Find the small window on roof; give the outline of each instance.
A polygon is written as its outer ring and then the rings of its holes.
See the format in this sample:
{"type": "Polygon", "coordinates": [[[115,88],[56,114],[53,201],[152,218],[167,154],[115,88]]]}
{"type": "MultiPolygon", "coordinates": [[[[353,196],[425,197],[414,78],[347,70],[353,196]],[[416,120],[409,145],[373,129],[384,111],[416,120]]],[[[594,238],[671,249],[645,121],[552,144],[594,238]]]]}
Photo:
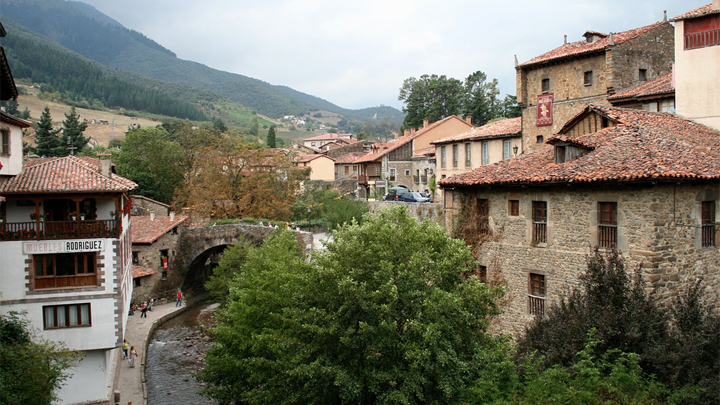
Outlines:
{"type": "Polygon", "coordinates": [[[566,160],[566,146],[562,145],[556,145],[555,148],[555,163],[560,164],[565,162],[566,160]]]}

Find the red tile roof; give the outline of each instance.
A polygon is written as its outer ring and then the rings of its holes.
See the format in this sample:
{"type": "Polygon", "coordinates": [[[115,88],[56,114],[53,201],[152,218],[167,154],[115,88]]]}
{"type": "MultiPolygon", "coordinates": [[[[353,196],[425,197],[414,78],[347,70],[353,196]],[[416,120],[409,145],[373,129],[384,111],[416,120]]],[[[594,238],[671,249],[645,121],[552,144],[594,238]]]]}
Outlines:
{"type": "Polygon", "coordinates": [[[659,76],[651,80],[645,82],[637,86],[616,94],[607,98],[611,103],[614,101],[623,101],[632,99],[643,98],[659,95],[674,95],[675,89],[672,83],[672,72],[669,73],[659,76]]]}
{"type": "Polygon", "coordinates": [[[0,122],[16,126],[23,128],[27,128],[32,126],[32,123],[28,121],[14,116],[9,114],[4,111],[0,110],[0,122]]]}
{"type": "Polygon", "coordinates": [[[711,14],[720,13],[720,10],[713,10],[712,3],[707,5],[700,7],[696,9],[680,15],[673,18],[669,21],[675,21],[685,19],[698,17],[711,14]]]}
{"type": "MultiPolygon", "coordinates": [[[[589,43],[585,40],[569,43],[538,56],[517,66],[519,68],[528,67],[545,63],[568,57],[572,57],[604,51],[610,46],[610,38],[612,38],[614,44],[617,45],[635,38],[640,35],[665,24],[670,24],[664,20],[650,25],[622,32],[612,34],[596,41],[589,43]]],[[[595,35],[605,35],[596,32],[595,35]]],[[[587,32],[592,34],[594,32],[587,32]]]]}
{"type": "Polygon", "coordinates": [[[333,161],[336,160],[324,154],[298,154],[294,159],[295,162],[302,162],[304,163],[309,162],[318,158],[324,157],[333,161]]]}
{"type": "Polygon", "coordinates": [[[522,129],[522,120],[520,116],[516,118],[510,118],[494,121],[480,127],[473,128],[469,131],[456,135],[431,142],[431,144],[437,145],[465,141],[469,141],[521,135],[522,129]]]}
{"type": "Polygon", "coordinates": [[[327,134],[322,134],[314,137],[306,138],[302,141],[310,141],[327,140],[346,139],[350,139],[352,136],[352,134],[345,134],[329,133],[325,133],[327,134]]]}
{"type": "Polygon", "coordinates": [[[587,154],[559,164],[555,163],[553,148],[547,148],[531,153],[522,155],[439,181],[441,187],[461,187],[491,185],[560,183],[584,183],[614,181],[633,181],[675,179],[720,179],[720,131],[702,125],[668,113],[656,113],[639,110],[591,105],[563,127],[561,134],[547,141],[551,144],[563,140],[568,140],[589,150],[587,154]],[[563,132],[571,127],[573,120],[581,120],[588,114],[599,114],[618,124],[593,133],[570,139],[565,136],[563,132]]]}
{"type": "Polygon", "coordinates": [[[43,158],[31,159],[25,162],[21,173],[16,176],[11,176],[0,178],[0,192],[6,195],[21,193],[56,193],[79,192],[126,192],[137,187],[136,183],[113,173],[109,177],[101,174],[101,165],[98,159],[85,157],[65,156],[67,157],[43,158]]]}
{"type": "Polygon", "coordinates": [[[335,159],[335,163],[338,164],[346,164],[355,163],[357,159],[365,155],[365,153],[359,152],[352,152],[341,156],[335,159]]]}
{"type": "Polygon", "coordinates": [[[132,270],[133,278],[136,278],[148,276],[159,273],[157,271],[145,268],[140,266],[132,265],[132,270]]]}
{"type": "Polygon", "coordinates": [[[131,216],[132,230],[132,244],[152,244],[158,239],[166,233],[185,222],[190,217],[183,215],[176,215],[173,221],[170,216],[158,216],[152,221],[150,216],[131,216]]]}

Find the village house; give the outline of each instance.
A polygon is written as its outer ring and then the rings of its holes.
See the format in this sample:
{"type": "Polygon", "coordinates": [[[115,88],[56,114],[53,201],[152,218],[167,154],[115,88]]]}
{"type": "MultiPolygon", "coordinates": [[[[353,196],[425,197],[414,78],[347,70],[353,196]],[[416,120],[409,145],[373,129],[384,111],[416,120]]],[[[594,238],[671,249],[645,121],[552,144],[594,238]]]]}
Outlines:
{"type": "Polygon", "coordinates": [[[319,149],[324,145],[328,143],[334,142],[340,140],[351,140],[353,136],[352,134],[345,134],[329,133],[324,134],[305,139],[302,141],[304,146],[319,149]]]}
{"type": "Polygon", "coordinates": [[[666,112],[675,113],[675,89],[672,83],[673,72],[669,72],[654,79],[649,80],[637,86],[611,96],[608,99],[611,105],[619,107],[640,109],[655,112],[666,112]]]}
{"type": "Polygon", "coordinates": [[[516,62],[517,102],[522,109],[523,141],[523,151],[532,151],[543,147],[545,140],[556,133],[564,123],[589,104],[610,105],[607,97],[670,71],[673,59],[673,27],[668,21],[661,22],[623,32],[607,34],[588,30],[583,41],[565,43],[561,46],[520,64],[516,62]]]}
{"type": "MultiPolygon", "coordinates": [[[[516,156],[522,153],[522,126],[521,117],[496,120],[480,127],[474,127],[463,133],[431,142],[435,146],[436,166],[436,175],[441,179],[469,171],[475,168],[493,163],[516,156]]],[[[442,200],[442,193],[436,193],[436,200],[442,200]]]]}
{"type": "Polygon", "coordinates": [[[641,268],[647,284],[662,301],[697,279],[703,279],[711,299],[719,301],[720,281],[718,274],[719,252],[717,246],[717,204],[720,199],[720,132],[672,114],[592,105],[582,110],[553,137],[547,140],[548,147],[442,180],[440,184],[445,191],[446,224],[472,244],[481,265],[480,273],[484,278],[506,286],[508,302],[497,326],[501,331],[519,334],[534,316],[541,315],[547,306],[569,292],[585,269],[585,259],[594,247],[622,252],[629,270],[641,268]]]}
{"type": "Polygon", "coordinates": [[[380,199],[388,186],[402,185],[417,191],[423,191],[429,187],[429,183],[435,173],[435,164],[434,147],[431,142],[467,131],[472,127],[470,116],[466,120],[454,115],[430,124],[425,120],[422,128],[406,130],[403,136],[398,137],[386,143],[380,143],[372,145],[372,153],[363,156],[355,161],[359,168],[358,183],[368,191],[368,195],[380,199]],[[385,186],[379,190],[376,186],[376,181],[386,181],[385,186]]]}
{"type": "Polygon", "coordinates": [[[671,20],[675,22],[675,83],[677,102],[676,110],[677,114],[720,130],[720,62],[720,0],[713,0],[712,3],[676,17],[671,20]]]}
{"type": "Polygon", "coordinates": [[[335,180],[335,161],[334,159],[323,154],[301,154],[294,157],[293,161],[296,166],[300,168],[310,168],[310,173],[308,179],[312,181],[315,180],[326,181],[330,182],[335,180]]]}

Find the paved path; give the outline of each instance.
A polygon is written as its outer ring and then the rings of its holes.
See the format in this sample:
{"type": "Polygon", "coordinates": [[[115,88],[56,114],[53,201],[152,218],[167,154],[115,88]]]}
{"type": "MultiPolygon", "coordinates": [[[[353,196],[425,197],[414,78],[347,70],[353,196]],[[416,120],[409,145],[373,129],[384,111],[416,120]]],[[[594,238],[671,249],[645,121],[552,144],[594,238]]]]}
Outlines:
{"type": "Polygon", "coordinates": [[[167,319],[177,315],[181,311],[186,310],[187,306],[176,307],[174,302],[154,306],[153,311],[147,311],[147,318],[141,318],[139,309],[134,315],[128,317],[125,337],[131,346],[135,346],[139,356],[135,369],[131,368],[127,360],[122,360],[120,364],[116,379],[115,390],[120,392],[120,400],[118,404],[125,405],[130,401],[135,405],[145,405],[147,396],[145,381],[145,364],[146,352],[152,330],[167,319]]]}

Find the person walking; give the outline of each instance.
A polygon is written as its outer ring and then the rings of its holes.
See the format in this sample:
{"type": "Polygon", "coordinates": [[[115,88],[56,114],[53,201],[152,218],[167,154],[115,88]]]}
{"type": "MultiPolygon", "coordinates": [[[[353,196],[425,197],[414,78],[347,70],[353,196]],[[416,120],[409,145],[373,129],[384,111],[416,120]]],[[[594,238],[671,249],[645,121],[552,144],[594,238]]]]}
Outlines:
{"type": "Polygon", "coordinates": [[[126,340],[128,339],[124,339],[123,348],[123,359],[128,359],[128,355],[129,349],[130,346],[128,341],[126,340]]]}
{"type": "Polygon", "coordinates": [[[138,354],[134,346],[131,346],[129,354],[129,359],[128,357],[129,363],[131,368],[135,368],[135,365],[138,354]]]}
{"type": "Polygon", "coordinates": [[[143,302],[141,306],[141,318],[143,317],[147,318],[147,308],[148,310],[147,303],[145,302],[143,302]]]}
{"type": "Polygon", "coordinates": [[[182,297],[183,299],[182,293],[179,289],[176,296],[176,307],[178,307],[182,305],[182,297]]]}

